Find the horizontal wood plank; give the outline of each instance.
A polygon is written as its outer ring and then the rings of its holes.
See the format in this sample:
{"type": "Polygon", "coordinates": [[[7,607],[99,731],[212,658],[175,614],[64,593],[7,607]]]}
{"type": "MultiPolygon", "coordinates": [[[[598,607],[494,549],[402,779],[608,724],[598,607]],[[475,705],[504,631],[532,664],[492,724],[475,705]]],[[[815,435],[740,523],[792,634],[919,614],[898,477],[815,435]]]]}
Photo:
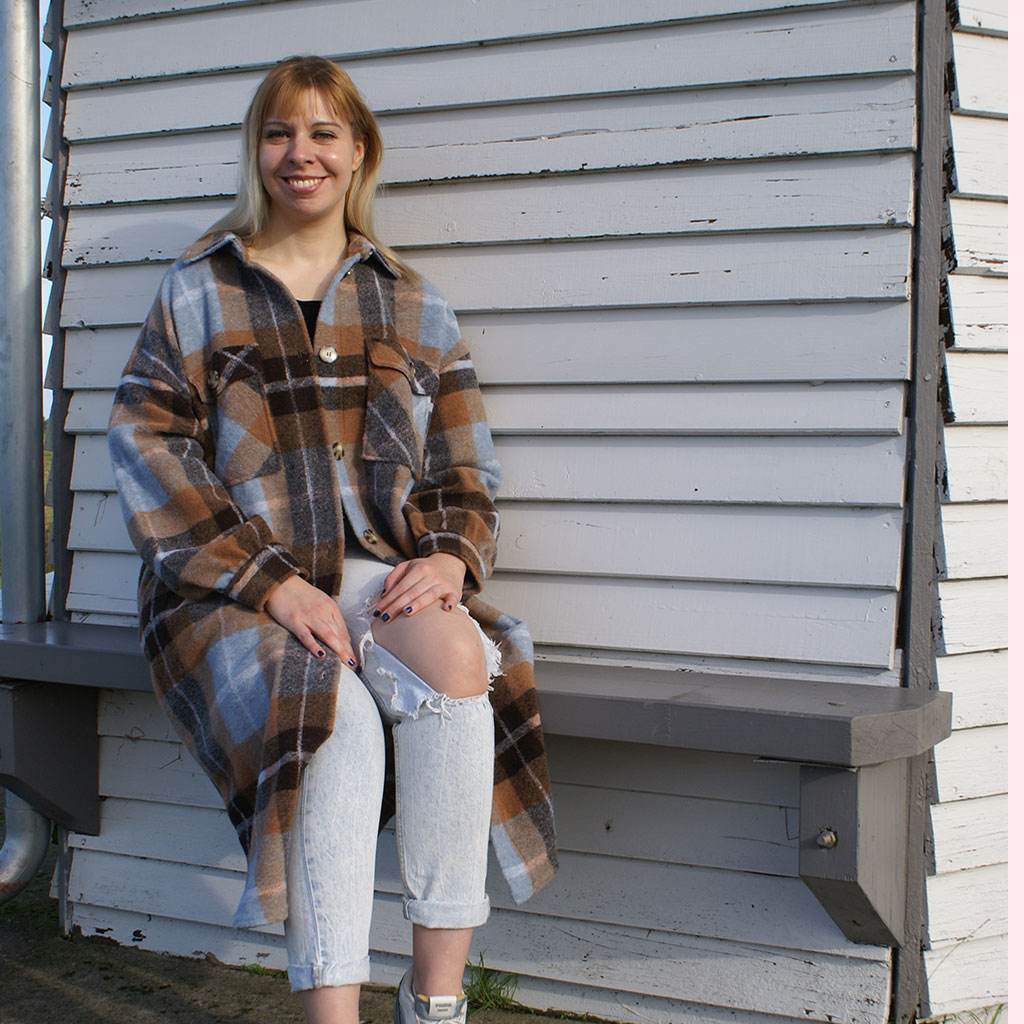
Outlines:
{"type": "MultiPolygon", "coordinates": [[[[67,0],[63,20],[67,27],[126,21],[162,15],[174,16],[187,12],[234,6],[250,6],[275,0],[149,0],[67,0]]],[[[562,31],[620,26],[678,16],[678,9],[666,0],[650,0],[627,12],[612,3],[593,3],[583,12],[554,12],[540,5],[522,4],[529,13],[525,18],[521,12],[493,12],[492,17],[504,17],[510,26],[518,25],[520,32],[535,29],[540,10],[547,19],[561,14],[560,27],[562,31]]],[[[850,0],[699,0],[688,5],[687,17],[697,18],[795,8],[808,4],[820,7],[850,0]]],[[[445,16],[456,41],[465,33],[464,8],[455,5],[437,6],[439,16],[445,16]]]]}
{"type": "MultiPolygon", "coordinates": [[[[778,384],[748,385],[708,384],[660,385],[611,385],[485,386],[483,396],[491,432],[496,436],[592,436],[809,435],[898,436],[904,420],[902,383],[884,384],[778,384]]],[[[76,434],[106,434],[114,393],[106,390],[75,391],[70,398],[64,430],[76,434]]]]}
{"type": "MultiPolygon", "coordinates": [[[[439,284],[455,311],[547,309],[575,306],[605,307],[841,299],[888,300],[907,297],[911,235],[909,229],[881,229],[872,231],[762,232],[736,238],[731,236],[522,244],[408,251],[410,259],[425,277],[439,284]]],[[[102,326],[140,323],[145,317],[166,268],[160,264],[69,269],[60,320],[63,326],[102,326]]]]}
{"type": "MultiPolygon", "coordinates": [[[[902,512],[895,510],[780,508],[737,508],[726,506],[651,507],[640,505],[613,506],[582,503],[500,503],[502,522],[497,568],[503,570],[631,577],[676,575],[716,581],[799,583],[897,588],[902,512]],[[666,550],[674,550],[674,566],[665,565],[666,550]]],[[[133,553],[117,495],[81,491],[75,495],[69,539],[70,549],[133,553]]]]}
{"type": "MultiPolygon", "coordinates": [[[[598,786],[611,790],[635,791],[792,807],[798,804],[798,766],[776,762],[761,764],[743,756],[665,747],[647,744],[610,743],[555,734],[546,739],[551,777],[559,783],[598,786]]],[[[99,695],[97,726],[100,735],[121,739],[178,742],[177,734],[152,693],[104,688],[99,695]]],[[[548,665],[541,667],[538,674],[546,678],[548,665]]]]}
{"type": "Polygon", "coordinates": [[[999,426],[950,425],[945,428],[943,440],[948,473],[948,499],[952,502],[991,501],[999,502],[1007,500],[1007,473],[1008,469],[1007,428],[999,426]]]}
{"type": "Polygon", "coordinates": [[[989,274],[1001,276],[1009,273],[1008,238],[1008,208],[1006,203],[998,200],[951,197],[949,201],[957,261],[957,274],[989,274]]]}
{"type": "MultiPolygon", "coordinates": [[[[102,934],[121,943],[192,958],[210,951],[222,961],[240,966],[246,964],[282,970],[288,965],[283,935],[253,932],[80,903],[75,905],[75,921],[86,935],[102,934]]],[[[763,1016],[755,1012],[716,1009],[686,1002],[592,987],[575,982],[555,982],[520,973],[516,999],[529,1007],[579,1015],[583,1013],[640,1024],[669,1021],[675,1024],[762,1024],[763,1016]]],[[[395,987],[411,961],[408,956],[371,950],[370,984],[395,987]]],[[[800,1024],[801,1019],[772,1015],[773,1024],[800,1024]]]]}
{"type": "Polygon", "coordinates": [[[950,393],[950,400],[957,424],[1004,425],[1008,419],[1009,394],[1008,389],[1008,357],[1003,353],[976,352],[955,350],[945,354],[950,393]]]}
{"type": "Polygon", "coordinates": [[[943,653],[952,654],[1001,649],[1008,646],[1007,580],[1003,577],[977,580],[948,580],[939,583],[939,596],[942,620],[943,653]]]}
{"type": "MultiPolygon", "coordinates": [[[[554,103],[542,101],[378,116],[386,148],[380,179],[387,185],[435,180],[564,172],[654,165],[912,149],[914,144],[914,80],[910,76],[797,83],[566,98],[554,103]]],[[[63,129],[72,144],[64,194],[67,205],[101,204],[113,195],[129,201],[234,195],[236,188],[240,120],[247,96],[225,105],[223,93],[231,81],[216,78],[142,84],[70,94],[63,129]]]]}
{"type": "Polygon", "coordinates": [[[945,578],[957,580],[988,577],[1006,576],[1008,572],[1008,506],[1000,503],[976,503],[956,505],[943,505],[941,510],[943,540],[945,552],[945,578]]]}
{"type": "MultiPolygon", "coordinates": [[[[647,580],[499,573],[487,583],[487,597],[501,608],[513,608],[530,622],[536,642],[678,653],[847,664],[884,668],[891,667],[896,595],[888,591],[647,580]]],[[[136,610],[135,588],[139,564],[137,556],[80,551],[75,554],[68,603],[69,609],[130,614],[136,610]]]]}
{"type": "Polygon", "coordinates": [[[1003,794],[1007,793],[1008,749],[1008,731],[1005,725],[956,730],[935,748],[935,757],[938,800],[948,802],[1003,794]]]}
{"type": "Polygon", "coordinates": [[[1008,351],[1008,279],[992,276],[968,275],[953,274],[948,279],[951,311],[956,347],[981,351],[1008,351]]]}
{"type": "Polygon", "coordinates": [[[935,805],[930,808],[934,839],[936,871],[940,874],[1007,862],[1008,856],[1008,799],[1004,794],[935,805]]]}
{"type": "MultiPolygon", "coordinates": [[[[462,314],[459,321],[483,384],[691,382],[901,380],[908,374],[910,303],[882,303],[839,303],[587,311],[570,309],[541,313],[462,314]],[[631,340],[627,347],[620,343],[625,335],[631,340]]],[[[114,388],[138,335],[138,326],[120,328],[72,328],[67,331],[64,382],[69,389],[114,388]]]]}
{"type": "MultiPolygon", "coordinates": [[[[850,1014],[862,1020],[882,1020],[863,1015],[887,990],[889,966],[885,959],[871,960],[809,952],[802,958],[780,957],[777,950],[746,941],[726,979],[719,968],[722,956],[728,956],[734,943],[695,936],[687,938],[685,957],[672,933],[577,921],[545,929],[530,915],[498,908],[476,936],[481,948],[488,949],[488,963],[502,970],[612,987],[626,991],[637,990],[637,983],[649,994],[742,1009],[743,1003],[769,976],[778,981],[761,994],[756,1004],[762,1012],[792,1014],[799,1008],[811,1020],[826,1020],[828,1015],[850,1014]],[[821,976],[826,973],[836,985],[836,992],[821,993],[821,976]],[[646,968],[642,981],[630,965],[642,954],[646,968]],[[779,966],[788,960],[791,964],[781,978],[779,966]]],[[[160,861],[145,861],[145,885],[124,885],[124,857],[112,864],[113,855],[84,851],[73,860],[70,889],[82,901],[164,916],[171,914],[213,924],[226,924],[241,892],[242,877],[211,869],[192,869],[160,861]]],[[[375,903],[370,946],[390,952],[408,952],[408,927],[399,898],[379,896],[375,903]]]]}
{"type": "Polygon", "coordinates": [[[953,32],[953,52],[956,77],[956,111],[1005,117],[1008,109],[1008,46],[1007,39],[971,33],[953,32]]]}
{"type": "Polygon", "coordinates": [[[1008,194],[1008,125],[1006,120],[955,114],[950,118],[957,179],[957,195],[998,198],[1005,198],[1008,194]]]}
{"type": "Polygon", "coordinates": [[[959,29],[964,30],[1005,34],[1008,30],[1008,16],[1009,4],[1008,0],[958,0],[959,29]]]}
{"type": "Polygon", "coordinates": [[[586,579],[503,574],[488,581],[487,598],[501,608],[516,608],[529,622],[536,641],[598,648],[609,646],[650,651],[887,667],[891,664],[894,624],[894,595],[885,592],[750,586],[742,588],[725,584],[615,582],[614,586],[586,579]]]}
{"type": "Polygon", "coordinates": [[[993,1007],[993,1014],[996,1004],[1006,1003],[1008,996],[1008,969],[1009,951],[1007,935],[997,937],[936,945],[923,953],[929,981],[929,1001],[933,1014],[952,1014],[961,1011],[975,1011],[980,1007],[993,1007]]]}
{"type": "MultiPolygon", "coordinates": [[[[796,437],[764,438],[533,438],[499,437],[496,446],[505,477],[498,496],[508,500],[649,502],[858,505],[897,508],[902,507],[904,439],[796,437]]],[[[104,436],[85,435],[77,437],[71,487],[77,491],[116,491],[104,436]]]]}
{"type": "Polygon", "coordinates": [[[979,726],[1005,724],[1008,720],[1008,655],[1006,650],[938,657],[937,662],[939,688],[953,692],[953,729],[967,729],[979,726]]]}
{"type": "Polygon", "coordinates": [[[999,936],[1008,931],[1007,899],[1008,867],[1006,862],[934,875],[927,879],[928,925],[930,940],[935,943],[969,939],[973,940],[999,936]]]}
{"type": "MultiPolygon", "coordinates": [[[[614,90],[616,76],[625,80],[619,88],[646,90],[681,84],[697,85],[853,74],[910,72],[914,67],[914,3],[879,6],[864,4],[822,12],[785,11],[764,16],[649,26],[652,2],[663,17],[678,18],[679,8],[666,0],[643,1],[626,16],[607,0],[595,24],[590,25],[571,7],[560,17],[540,0],[530,0],[507,11],[475,8],[450,0],[443,9],[412,9],[397,23],[371,0],[354,0],[339,7],[310,0],[292,0],[285,8],[278,4],[187,13],[161,23],[158,46],[144,22],[99,26],[69,34],[61,84],[68,90],[131,79],[145,79],[268,66],[285,53],[325,53],[351,66],[355,81],[376,106],[428,107],[454,103],[500,101],[614,90]],[[612,33],[587,29],[630,29],[612,33]],[[232,40],[229,58],[223,40],[232,40]]],[[[254,84],[246,80],[242,110],[254,84]]]]}
{"type": "MultiPolygon", "coordinates": [[[[665,168],[647,170],[394,188],[377,201],[375,220],[379,236],[396,247],[600,237],[679,234],[814,227],[904,226],[910,223],[912,162],[910,154],[866,157],[665,168]]],[[[138,231],[140,211],[134,207],[105,206],[76,210],[69,219],[63,257],[65,265],[101,265],[174,259],[228,209],[228,203],[203,201],[163,202],[146,207],[146,232],[138,231]]],[[[117,191],[108,195],[108,204],[120,201],[117,191]]],[[[129,179],[120,168],[118,181],[129,179]]]]}

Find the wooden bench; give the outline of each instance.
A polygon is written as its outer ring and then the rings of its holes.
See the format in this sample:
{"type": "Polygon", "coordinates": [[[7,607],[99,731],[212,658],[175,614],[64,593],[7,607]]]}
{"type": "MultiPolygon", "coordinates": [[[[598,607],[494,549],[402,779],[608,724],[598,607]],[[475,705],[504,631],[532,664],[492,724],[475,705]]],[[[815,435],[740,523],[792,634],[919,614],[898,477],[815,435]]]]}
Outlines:
{"type": "MultiPolygon", "coordinates": [[[[950,734],[952,695],[945,692],[849,683],[788,680],[652,669],[629,669],[629,694],[622,694],[622,668],[545,662],[537,668],[540,711],[547,734],[727,753],[800,765],[799,874],[850,940],[900,946],[904,930],[908,828],[908,763],[950,734]]],[[[91,835],[99,831],[98,748],[95,724],[97,688],[150,691],[149,673],[134,629],[80,623],[0,624],[0,782],[59,823],[91,835]]]]}

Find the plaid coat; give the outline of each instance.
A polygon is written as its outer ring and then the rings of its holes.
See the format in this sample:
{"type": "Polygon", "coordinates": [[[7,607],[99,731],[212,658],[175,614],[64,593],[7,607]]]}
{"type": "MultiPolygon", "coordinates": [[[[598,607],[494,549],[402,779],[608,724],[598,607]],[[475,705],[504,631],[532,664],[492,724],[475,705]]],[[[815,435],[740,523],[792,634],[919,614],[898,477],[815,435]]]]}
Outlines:
{"type": "MultiPolygon", "coordinates": [[[[250,928],[287,917],[284,868],[302,769],[332,729],[340,661],[332,652],[318,660],[262,609],[270,589],[298,573],[334,597],[341,593],[346,517],[363,547],[389,564],[439,551],[457,554],[467,563],[466,594],[476,594],[494,564],[498,517],[492,499],[501,478],[472,364],[450,307],[430,284],[397,277],[366,239],[356,235],[322,305],[312,347],[297,303],[274,276],[249,262],[237,237],[226,232],[198,242],[169,270],[124,371],[110,421],[110,454],[130,534],[143,560],[139,591],[141,639],[161,705],[218,789],[247,856],[249,874],[234,924],[250,928]]],[[[557,865],[548,776],[532,674],[532,645],[524,623],[468,595],[467,608],[502,651],[502,672],[492,692],[496,737],[492,840],[515,901],[523,902],[552,877],[557,865]]],[[[390,817],[394,794],[386,794],[382,822],[390,817]]]]}

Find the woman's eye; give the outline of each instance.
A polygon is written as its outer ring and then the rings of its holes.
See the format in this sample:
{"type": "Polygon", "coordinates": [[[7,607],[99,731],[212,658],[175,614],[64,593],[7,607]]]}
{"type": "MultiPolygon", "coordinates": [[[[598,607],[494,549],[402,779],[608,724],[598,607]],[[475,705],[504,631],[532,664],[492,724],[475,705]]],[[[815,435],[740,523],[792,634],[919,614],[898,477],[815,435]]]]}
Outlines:
{"type": "Polygon", "coordinates": [[[263,136],[266,140],[279,140],[286,137],[287,133],[282,129],[266,129],[263,136]]]}
{"type": "Polygon", "coordinates": [[[324,141],[326,142],[333,141],[336,137],[334,133],[327,131],[319,131],[314,133],[313,137],[319,141],[324,141]]]}

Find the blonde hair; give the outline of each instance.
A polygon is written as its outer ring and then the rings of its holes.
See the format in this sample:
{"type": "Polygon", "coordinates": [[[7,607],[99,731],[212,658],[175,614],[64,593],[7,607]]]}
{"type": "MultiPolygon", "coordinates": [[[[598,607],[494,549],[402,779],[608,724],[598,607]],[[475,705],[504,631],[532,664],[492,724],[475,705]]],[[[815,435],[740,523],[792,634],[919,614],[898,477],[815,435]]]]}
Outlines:
{"type": "Polygon", "coordinates": [[[269,198],[262,184],[259,165],[259,149],[264,123],[273,112],[289,113],[299,107],[310,90],[316,91],[337,117],[349,122],[354,140],[363,142],[365,152],[361,165],[354,173],[345,201],[345,229],[364,235],[396,271],[411,278],[417,276],[394,252],[375,238],[372,213],[378,174],[383,155],[382,136],[372,112],[347,73],[331,60],[316,56],[296,56],[285,59],[273,67],[257,89],[243,120],[238,194],[233,208],[209,229],[207,235],[217,231],[233,231],[246,242],[252,242],[268,224],[270,210],[269,198]]]}

